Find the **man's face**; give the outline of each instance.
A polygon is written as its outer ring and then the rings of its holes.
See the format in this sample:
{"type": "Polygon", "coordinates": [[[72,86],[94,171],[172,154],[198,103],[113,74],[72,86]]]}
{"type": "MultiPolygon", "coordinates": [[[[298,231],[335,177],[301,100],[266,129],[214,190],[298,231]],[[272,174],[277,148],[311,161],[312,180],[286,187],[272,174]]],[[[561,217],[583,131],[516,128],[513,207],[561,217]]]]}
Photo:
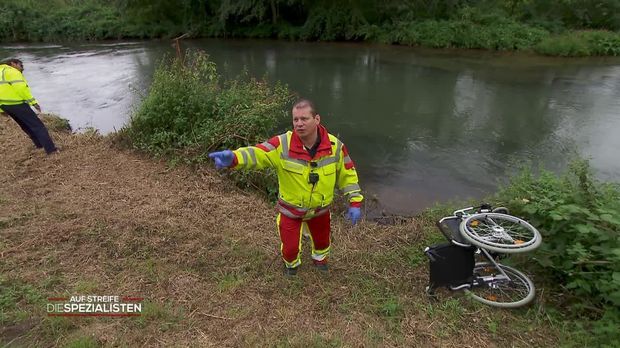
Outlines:
{"type": "Polygon", "coordinates": [[[293,127],[295,131],[300,137],[304,137],[310,134],[315,131],[320,122],[320,117],[318,114],[314,116],[312,115],[310,106],[303,108],[293,108],[292,112],[293,120],[293,127]]]}

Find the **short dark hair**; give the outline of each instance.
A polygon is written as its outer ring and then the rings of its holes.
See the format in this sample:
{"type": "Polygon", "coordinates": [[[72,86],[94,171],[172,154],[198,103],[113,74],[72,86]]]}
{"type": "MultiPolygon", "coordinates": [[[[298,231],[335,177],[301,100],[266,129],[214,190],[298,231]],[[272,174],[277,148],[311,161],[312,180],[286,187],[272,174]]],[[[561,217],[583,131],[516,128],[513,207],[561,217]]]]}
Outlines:
{"type": "Polygon", "coordinates": [[[303,109],[309,107],[312,116],[316,116],[318,113],[313,102],[309,100],[304,98],[300,98],[294,103],[293,108],[294,109],[303,109]]]}
{"type": "Polygon", "coordinates": [[[11,58],[4,61],[2,61],[2,64],[10,65],[13,64],[18,64],[23,66],[23,62],[19,59],[13,58],[11,58]]]}

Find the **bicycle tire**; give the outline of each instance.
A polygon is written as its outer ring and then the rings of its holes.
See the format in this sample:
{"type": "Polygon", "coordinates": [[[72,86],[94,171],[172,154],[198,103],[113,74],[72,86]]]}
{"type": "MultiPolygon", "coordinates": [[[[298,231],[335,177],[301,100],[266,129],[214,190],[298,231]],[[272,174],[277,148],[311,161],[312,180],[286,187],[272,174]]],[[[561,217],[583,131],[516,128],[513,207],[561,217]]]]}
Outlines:
{"type": "Polygon", "coordinates": [[[500,213],[509,215],[509,209],[505,207],[496,207],[491,210],[492,213],[500,213]]]}
{"type": "Polygon", "coordinates": [[[466,217],[461,223],[459,227],[462,236],[470,243],[484,249],[501,253],[518,253],[530,251],[535,249],[540,245],[542,238],[538,230],[527,222],[511,215],[498,213],[478,213],[466,217]]]}
{"type": "MultiPolygon", "coordinates": [[[[497,264],[508,276],[511,280],[503,279],[499,279],[488,281],[464,290],[472,299],[491,306],[502,308],[517,308],[529,304],[535,297],[535,288],[533,282],[523,273],[509,266],[497,264]]],[[[494,275],[502,275],[493,264],[489,262],[483,262],[475,264],[474,271],[474,275],[480,277],[494,275]],[[494,270],[489,274],[489,270],[494,270]]]]}

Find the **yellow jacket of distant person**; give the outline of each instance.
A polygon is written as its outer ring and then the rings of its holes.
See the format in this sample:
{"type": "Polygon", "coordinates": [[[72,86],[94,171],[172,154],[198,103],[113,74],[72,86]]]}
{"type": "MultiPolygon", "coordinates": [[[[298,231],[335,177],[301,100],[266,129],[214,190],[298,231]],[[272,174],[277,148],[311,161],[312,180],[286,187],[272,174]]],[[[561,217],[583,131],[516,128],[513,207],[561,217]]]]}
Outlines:
{"type": "Polygon", "coordinates": [[[26,80],[21,72],[17,69],[11,66],[4,64],[0,65],[0,105],[15,105],[25,103],[32,105],[37,104],[36,100],[32,95],[26,80]]]}
{"type": "Polygon", "coordinates": [[[321,140],[313,159],[304,148],[300,138],[296,133],[290,131],[272,138],[265,142],[255,146],[243,147],[233,151],[235,156],[231,167],[242,169],[261,169],[269,167],[276,169],[279,184],[278,207],[279,212],[290,217],[308,219],[328,212],[336,188],[340,189],[348,199],[351,207],[360,207],[363,199],[358,181],[358,177],[353,163],[344,144],[338,139],[327,131],[323,126],[319,125],[318,134],[321,140]]]}

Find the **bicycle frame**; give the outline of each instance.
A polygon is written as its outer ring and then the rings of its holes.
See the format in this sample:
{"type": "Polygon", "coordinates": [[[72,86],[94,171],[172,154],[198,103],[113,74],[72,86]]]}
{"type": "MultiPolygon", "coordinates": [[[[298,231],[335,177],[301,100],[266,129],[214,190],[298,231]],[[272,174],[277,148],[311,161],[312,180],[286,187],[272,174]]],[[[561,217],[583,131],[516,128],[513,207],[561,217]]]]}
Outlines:
{"type": "Polygon", "coordinates": [[[469,207],[457,210],[452,213],[456,217],[461,217],[471,215],[467,212],[472,211],[476,211],[476,209],[480,209],[479,212],[491,212],[491,210],[487,208],[483,205],[484,206],[473,207],[469,207]]]}
{"type": "MultiPolygon", "coordinates": [[[[481,277],[482,281],[478,282],[480,278],[474,279],[472,283],[464,284],[458,286],[448,287],[452,290],[459,290],[485,284],[495,280],[511,279],[503,270],[487,250],[475,246],[476,248],[475,254],[480,254],[492,264],[502,274],[498,276],[491,276],[481,277]]],[[[467,217],[473,213],[479,213],[491,212],[491,209],[484,205],[476,207],[468,207],[454,211],[452,216],[445,217],[439,220],[438,225],[442,225],[445,221],[457,218],[461,220],[467,217]]],[[[459,234],[456,231],[456,235],[446,235],[445,230],[439,227],[446,237],[454,244],[461,247],[471,247],[473,245],[462,242],[459,234]]],[[[495,223],[492,219],[488,219],[496,226],[501,227],[495,223]]],[[[505,233],[502,233],[511,240],[510,236],[505,233]]]]}
{"type": "Polygon", "coordinates": [[[430,261],[430,282],[426,289],[427,294],[433,298],[435,288],[444,287],[452,291],[463,290],[475,300],[491,306],[506,308],[515,308],[526,305],[535,298],[535,286],[527,276],[518,270],[499,262],[503,255],[532,250],[540,244],[540,233],[525,221],[509,214],[508,209],[501,207],[493,208],[489,205],[485,204],[478,207],[468,207],[454,211],[452,216],[447,216],[437,221],[437,226],[450,244],[440,244],[424,249],[430,261]],[[521,241],[521,236],[531,232],[531,240],[521,241]],[[456,251],[460,248],[465,248],[465,251],[456,251]],[[449,262],[456,262],[452,266],[449,262]],[[470,274],[469,267],[473,268],[470,274]]]}
{"type": "Polygon", "coordinates": [[[475,253],[481,253],[489,262],[493,264],[493,266],[502,274],[498,276],[486,276],[474,279],[472,283],[468,283],[457,286],[449,286],[450,290],[454,290],[454,291],[483,285],[491,282],[497,280],[504,280],[506,279],[510,281],[511,279],[503,270],[491,255],[485,250],[478,247],[475,253]],[[480,283],[478,279],[483,279],[480,283]]]}

